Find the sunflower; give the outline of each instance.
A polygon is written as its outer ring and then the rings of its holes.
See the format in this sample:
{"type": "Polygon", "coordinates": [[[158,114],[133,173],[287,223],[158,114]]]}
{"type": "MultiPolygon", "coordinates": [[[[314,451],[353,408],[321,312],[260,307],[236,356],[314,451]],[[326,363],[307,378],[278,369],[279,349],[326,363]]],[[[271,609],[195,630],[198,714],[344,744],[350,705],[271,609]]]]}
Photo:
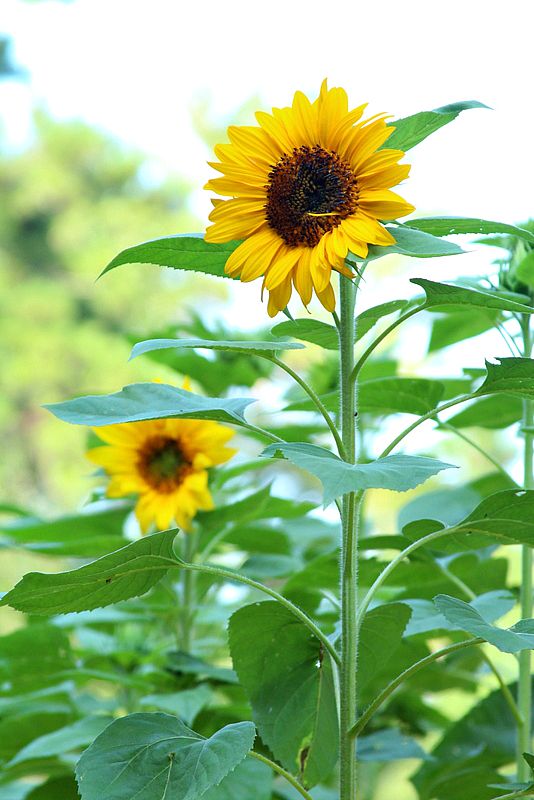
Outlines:
{"type": "Polygon", "coordinates": [[[344,262],[349,251],[364,260],[370,244],[388,246],[396,241],[379,220],[392,220],[412,212],[414,207],[389,189],[408,176],[410,166],[397,164],[404,154],[401,150],[382,148],[394,128],[386,125],[384,113],[361,121],[366,103],[349,112],[347,93],[341,88],[329,89],[324,81],[318,98],[312,104],[302,92],[296,93],[291,107],[256,113],[258,126],[232,126],[227,130],[230,143],[216,146],[215,153],[220,162],[209,163],[224,176],[211,179],[205,187],[228,199],[215,199],[210,219],[213,223],[206,231],[206,241],[216,243],[244,239],[226,262],[225,271],[229,276],[251,281],[263,276],[263,287],[269,291],[268,313],[271,317],[286,307],[294,286],[306,307],[314,291],[325,308],[332,312],[336,306],[331,280],[332,270],[354,277],[344,262]]]}
{"type": "Polygon", "coordinates": [[[169,528],[174,522],[186,531],[198,510],[210,510],[214,506],[208,486],[208,468],[226,461],[237,451],[224,446],[233,435],[233,431],[215,422],[189,419],[162,419],[111,425],[95,429],[95,433],[106,444],[89,450],[87,456],[93,462],[104,468],[110,477],[106,495],[115,498],[133,494],[139,495],[135,511],[144,534],[153,523],[159,529],[169,528]]]}

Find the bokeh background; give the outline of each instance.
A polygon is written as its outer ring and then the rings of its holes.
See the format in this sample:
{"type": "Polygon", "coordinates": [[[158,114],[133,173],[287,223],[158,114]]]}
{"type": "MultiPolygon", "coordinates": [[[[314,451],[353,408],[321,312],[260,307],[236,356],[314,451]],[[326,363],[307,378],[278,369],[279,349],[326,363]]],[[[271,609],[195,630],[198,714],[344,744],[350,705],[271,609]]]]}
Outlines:
{"type": "MultiPolygon", "coordinates": [[[[396,118],[460,100],[477,99],[492,109],[468,111],[411,152],[412,175],[401,193],[417,207],[416,215],[455,214],[519,223],[532,215],[533,158],[532,49],[532,0],[450,0],[444,5],[421,0],[372,3],[271,0],[267,5],[239,0],[194,2],[109,0],[0,0],[0,440],[0,502],[50,516],[77,508],[92,489],[91,468],[84,458],[86,431],[63,425],[40,406],[78,394],[110,392],[136,380],[168,379],[165,367],[141,360],[127,363],[131,343],[199,314],[209,331],[223,321],[234,329],[252,329],[267,323],[257,284],[244,286],[145,266],[121,268],[96,281],[105,264],[123,247],[166,234],[203,230],[211,204],[202,187],[211,174],[207,164],[213,144],[224,139],[228,123],[252,123],[254,109],[288,104],[296,88],[315,96],[323,79],[346,88],[354,106],[369,100],[369,114],[386,111],[396,118]]],[[[392,255],[367,272],[363,307],[415,293],[409,277],[443,279],[492,273],[499,251],[473,244],[462,257],[413,263],[392,255]]],[[[460,375],[462,366],[481,366],[484,356],[507,355],[497,334],[488,333],[430,356],[428,368],[460,375]]],[[[404,374],[416,374],[426,356],[430,328],[418,319],[394,344],[404,374]]],[[[519,478],[518,442],[503,434],[476,433],[519,478]]],[[[395,522],[396,501],[377,492],[376,510],[386,529],[395,522]]],[[[28,569],[28,558],[0,563],[1,588],[28,569]]],[[[255,390],[276,415],[277,387],[260,382],[255,390]]],[[[462,454],[465,480],[486,469],[475,457],[468,462],[462,454]]],[[[441,446],[440,457],[453,459],[459,444],[441,446]]],[[[402,782],[400,769],[398,798],[411,796],[402,782]]],[[[433,434],[421,433],[427,451],[433,434]]],[[[292,312],[303,315],[295,301],[292,312]]]]}

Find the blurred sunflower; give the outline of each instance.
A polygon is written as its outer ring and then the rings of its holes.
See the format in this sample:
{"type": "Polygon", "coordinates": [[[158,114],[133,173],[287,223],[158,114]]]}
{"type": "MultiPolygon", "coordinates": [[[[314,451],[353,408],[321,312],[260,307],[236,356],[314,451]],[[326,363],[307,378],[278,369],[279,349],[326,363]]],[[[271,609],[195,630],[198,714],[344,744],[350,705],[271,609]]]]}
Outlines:
{"type": "Polygon", "coordinates": [[[89,450],[87,455],[90,460],[102,467],[110,477],[106,495],[116,498],[132,494],[138,495],[135,512],[144,534],[153,523],[161,530],[171,527],[173,523],[185,530],[189,529],[191,521],[198,511],[214,508],[208,485],[208,468],[223,463],[232,457],[236,451],[224,446],[235,432],[213,421],[185,419],[161,419],[112,425],[93,429],[98,437],[107,444],[89,450]]]}
{"type": "Polygon", "coordinates": [[[213,223],[206,231],[206,241],[215,243],[244,239],[226,262],[225,272],[248,282],[264,275],[263,287],[269,291],[268,313],[271,317],[286,307],[294,286],[305,306],[309,304],[314,290],[324,307],[331,312],[336,305],[331,280],[332,269],[354,278],[344,262],[349,251],[363,259],[368,253],[368,244],[391,245],[396,241],[378,220],[392,220],[412,212],[414,207],[389,189],[408,176],[410,166],[397,164],[404,154],[402,150],[380,149],[395,129],[386,125],[384,114],[360,121],[367,103],[349,112],[347,93],[341,88],[329,89],[324,81],[318,98],[312,104],[301,91],[296,93],[291,108],[273,109],[273,113],[257,112],[258,126],[231,126],[228,130],[230,144],[217,145],[214,152],[220,161],[210,164],[224,176],[211,179],[204,187],[230,199],[216,199],[210,219],[213,223]]]}

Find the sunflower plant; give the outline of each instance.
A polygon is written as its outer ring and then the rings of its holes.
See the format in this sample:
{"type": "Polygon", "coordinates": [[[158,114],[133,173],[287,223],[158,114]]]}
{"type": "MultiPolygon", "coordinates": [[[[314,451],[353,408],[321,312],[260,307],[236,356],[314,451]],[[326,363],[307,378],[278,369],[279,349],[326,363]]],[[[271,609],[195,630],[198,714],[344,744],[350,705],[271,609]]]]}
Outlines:
{"type": "Polygon", "coordinates": [[[534,644],[531,546],[534,541],[533,400],[534,235],[531,227],[463,217],[412,217],[408,177],[405,153],[465,111],[483,106],[471,100],[393,121],[385,115],[365,117],[365,104],[351,110],[345,90],[324,83],[313,102],[298,91],[290,107],[257,113],[257,126],[230,126],[227,144],[217,145],[211,223],[204,235],[176,235],[130,247],[113,259],[104,272],[125,264],[153,264],[246,282],[261,279],[269,318],[283,313],[274,326],[246,334],[194,320],[134,344],[132,356],[150,359],[177,373],[177,381],[131,384],[114,394],[81,397],[47,407],[61,420],[93,429],[89,459],[100,468],[102,488],[82,514],[52,521],[22,519],[3,527],[6,542],[48,555],[81,558],[82,564],[65,573],[28,573],[1,601],[28,615],[28,625],[0,641],[0,672],[6,679],[2,702],[9,719],[27,701],[39,709],[6,750],[0,796],[94,800],[228,800],[372,800],[383,797],[452,800],[533,797],[531,654],[534,644]],[[411,278],[417,296],[364,307],[366,277],[383,256],[422,259],[462,254],[450,234],[482,234],[505,254],[484,278],[439,282],[423,277],[411,278]],[[402,374],[390,348],[396,332],[416,315],[430,327],[431,353],[495,330],[507,349],[441,378],[402,374]],[[261,410],[250,395],[278,373],[286,380],[283,414],[261,410]],[[514,425],[523,437],[521,476],[512,458],[492,432],[514,425]],[[393,766],[406,759],[413,760],[412,795],[404,794],[393,766]],[[412,454],[411,434],[431,430],[422,454],[412,454]],[[454,456],[454,464],[431,455],[434,438],[454,456]],[[43,658],[38,667],[20,655],[30,642],[43,658]],[[307,499],[320,485],[327,514],[307,499]],[[393,509],[398,509],[397,532],[383,528],[393,509]],[[461,694],[464,712],[449,706],[461,694]],[[309,313],[293,317],[301,302],[309,313]],[[431,478],[431,491],[417,488],[431,478]],[[178,375],[191,377],[180,389],[178,375]]]}

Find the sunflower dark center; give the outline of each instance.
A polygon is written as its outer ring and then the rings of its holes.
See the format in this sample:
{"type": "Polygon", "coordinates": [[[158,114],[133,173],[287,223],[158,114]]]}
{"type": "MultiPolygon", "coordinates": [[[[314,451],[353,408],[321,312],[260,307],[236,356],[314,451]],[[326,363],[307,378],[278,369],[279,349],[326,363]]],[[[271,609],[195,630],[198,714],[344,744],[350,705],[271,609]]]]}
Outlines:
{"type": "Polygon", "coordinates": [[[295,148],[292,153],[283,155],[270,172],[267,192],[266,217],[271,228],[290,246],[315,246],[326,232],[338,226],[342,220],[351,215],[357,209],[358,191],[356,178],[350,167],[335,153],[317,145],[295,148]]]}
{"type": "Polygon", "coordinates": [[[190,466],[177,441],[171,438],[162,436],[156,436],[147,441],[140,455],[138,466],[141,474],[148,483],[159,491],[166,492],[171,491],[182,482],[185,473],[190,466]]]}

